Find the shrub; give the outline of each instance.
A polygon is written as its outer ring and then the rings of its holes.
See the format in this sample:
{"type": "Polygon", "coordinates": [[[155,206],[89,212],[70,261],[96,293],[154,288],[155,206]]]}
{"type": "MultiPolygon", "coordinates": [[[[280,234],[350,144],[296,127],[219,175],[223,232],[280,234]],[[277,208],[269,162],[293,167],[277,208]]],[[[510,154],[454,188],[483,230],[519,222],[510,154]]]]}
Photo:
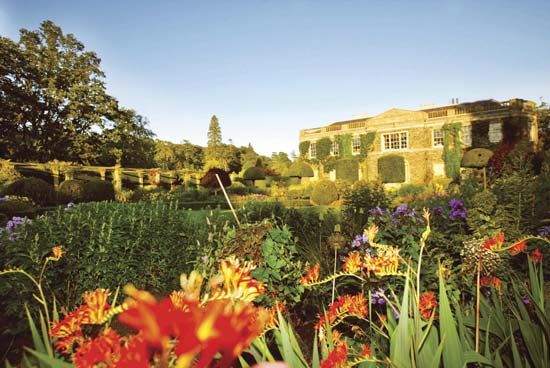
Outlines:
{"type": "Polygon", "coordinates": [[[245,185],[241,183],[237,182],[233,182],[226,190],[228,194],[237,195],[245,195],[249,193],[250,189],[245,185]]]}
{"type": "Polygon", "coordinates": [[[384,183],[401,183],[405,182],[406,178],[405,169],[405,161],[403,157],[398,155],[388,155],[382,157],[378,159],[378,176],[380,180],[384,183]]]}
{"type": "Polygon", "coordinates": [[[63,202],[75,202],[75,203],[83,201],[85,189],[85,181],[81,180],[75,180],[66,180],[61,183],[58,189],[58,193],[59,193],[61,197],[63,202]]]}
{"type": "Polygon", "coordinates": [[[250,180],[254,182],[256,180],[261,180],[265,179],[265,174],[261,167],[254,166],[246,169],[243,174],[243,179],[248,180],[250,180]]]}
{"type": "Polygon", "coordinates": [[[315,185],[311,195],[311,199],[312,203],[319,205],[328,205],[337,200],[338,198],[338,191],[336,185],[332,181],[328,180],[321,180],[315,185]]]}
{"type": "Polygon", "coordinates": [[[0,203],[0,214],[5,215],[5,218],[8,219],[14,217],[13,216],[34,218],[36,215],[37,209],[32,203],[23,201],[15,200],[2,200],[0,203]]]}
{"type": "Polygon", "coordinates": [[[107,201],[115,199],[115,194],[113,185],[110,182],[96,179],[85,182],[84,191],[84,201],[91,202],[107,201]]]}
{"type": "Polygon", "coordinates": [[[296,185],[291,185],[288,187],[287,196],[290,199],[309,199],[311,196],[313,190],[313,186],[308,184],[302,185],[303,184],[300,184],[296,185]]]}
{"type": "Polygon", "coordinates": [[[219,183],[216,177],[216,173],[218,175],[223,186],[227,187],[231,185],[231,180],[229,174],[225,171],[221,169],[216,168],[212,168],[200,179],[200,185],[206,188],[217,191],[220,188],[219,183]]]}
{"type": "Polygon", "coordinates": [[[344,202],[342,211],[343,221],[345,225],[346,231],[350,236],[362,233],[369,216],[368,211],[374,207],[386,208],[390,205],[390,201],[385,192],[383,186],[378,183],[367,183],[363,181],[356,182],[351,190],[344,195],[344,202]]]}
{"type": "Polygon", "coordinates": [[[313,177],[314,173],[312,167],[306,163],[302,161],[296,161],[290,165],[287,171],[285,176],[292,177],[313,177]]]}
{"type": "Polygon", "coordinates": [[[21,176],[17,170],[15,168],[10,162],[11,161],[7,160],[0,159],[0,184],[2,184],[9,183],[13,181],[21,178],[21,176]]]}
{"type": "Polygon", "coordinates": [[[8,185],[0,195],[1,196],[10,195],[14,195],[28,198],[37,204],[43,206],[55,205],[57,201],[57,196],[54,187],[50,184],[43,180],[37,178],[29,177],[19,179],[8,185]]]}

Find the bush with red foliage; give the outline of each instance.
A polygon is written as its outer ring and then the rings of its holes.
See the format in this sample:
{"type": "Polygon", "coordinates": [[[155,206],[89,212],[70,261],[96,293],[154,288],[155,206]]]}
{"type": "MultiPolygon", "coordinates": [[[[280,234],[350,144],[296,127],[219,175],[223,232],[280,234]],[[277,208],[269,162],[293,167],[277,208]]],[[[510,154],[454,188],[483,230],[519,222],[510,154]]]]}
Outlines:
{"type": "Polygon", "coordinates": [[[224,187],[227,187],[231,185],[231,180],[229,174],[225,171],[221,169],[217,168],[212,168],[200,179],[200,185],[206,188],[215,190],[220,189],[218,179],[217,181],[216,174],[218,175],[224,187]]]}

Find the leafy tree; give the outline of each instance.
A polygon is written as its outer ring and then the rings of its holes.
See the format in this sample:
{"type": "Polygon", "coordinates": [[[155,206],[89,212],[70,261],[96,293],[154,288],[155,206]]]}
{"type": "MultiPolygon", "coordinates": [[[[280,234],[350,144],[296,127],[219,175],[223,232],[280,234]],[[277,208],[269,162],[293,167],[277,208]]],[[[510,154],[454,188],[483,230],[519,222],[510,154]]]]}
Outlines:
{"type": "Polygon", "coordinates": [[[280,175],[286,171],[290,165],[291,161],[287,153],[285,152],[279,152],[277,153],[273,152],[271,156],[270,164],[269,167],[274,171],[280,175]]]}
{"type": "Polygon", "coordinates": [[[249,142],[249,145],[245,148],[244,152],[241,157],[242,167],[243,170],[245,170],[256,165],[256,161],[259,156],[255,151],[251,144],[249,142]]]}
{"type": "Polygon", "coordinates": [[[137,167],[146,168],[155,166],[155,157],[156,145],[153,139],[154,133],[147,127],[149,123],[146,118],[129,109],[118,109],[113,115],[111,121],[107,122],[103,134],[103,148],[105,155],[101,163],[105,165],[110,165],[119,164],[125,167],[137,167]]]}
{"type": "Polygon", "coordinates": [[[0,154],[5,157],[20,160],[49,161],[55,159],[88,163],[95,161],[99,153],[100,138],[96,128],[102,128],[107,115],[117,108],[117,101],[106,93],[103,72],[100,68],[100,59],[95,53],[84,49],[84,45],[71,34],[64,34],[60,28],[50,21],[44,21],[37,31],[21,30],[19,42],[16,43],[4,37],[0,38],[0,154]]]}
{"type": "Polygon", "coordinates": [[[182,144],[179,144],[175,146],[176,155],[178,159],[178,164],[176,165],[176,169],[203,170],[204,162],[204,148],[200,146],[190,143],[188,140],[184,140],[182,144]]]}

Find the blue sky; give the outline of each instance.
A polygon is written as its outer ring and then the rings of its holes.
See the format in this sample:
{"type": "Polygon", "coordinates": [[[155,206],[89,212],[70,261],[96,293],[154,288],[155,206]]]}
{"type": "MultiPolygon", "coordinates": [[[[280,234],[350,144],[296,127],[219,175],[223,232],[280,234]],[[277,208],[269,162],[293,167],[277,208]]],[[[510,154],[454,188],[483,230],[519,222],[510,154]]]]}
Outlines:
{"type": "Polygon", "coordinates": [[[158,138],[178,142],[186,139],[204,146],[211,114],[219,116],[224,141],[231,138],[236,145],[252,144],[259,153],[297,150],[299,129],[318,126],[362,114],[375,115],[393,107],[416,109],[425,104],[446,104],[453,96],[465,101],[488,98],[503,99],[518,97],[540,101],[540,96],[550,101],[550,1],[451,1],[208,1],[64,1],[0,0],[0,34],[17,40],[19,28],[36,29],[42,20],[51,19],[66,32],[75,34],[90,50],[96,51],[101,58],[109,92],[123,104],[148,117],[158,138]]]}

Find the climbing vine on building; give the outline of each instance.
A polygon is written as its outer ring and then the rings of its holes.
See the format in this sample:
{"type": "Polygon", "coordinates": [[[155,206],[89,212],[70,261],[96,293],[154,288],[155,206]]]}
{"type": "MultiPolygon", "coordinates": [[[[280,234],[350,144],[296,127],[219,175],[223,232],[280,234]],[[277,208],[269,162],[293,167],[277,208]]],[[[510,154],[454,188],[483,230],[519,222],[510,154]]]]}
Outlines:
{"type": "Polygon", "coordinates": [[[375,138],[376,133],[374,132],[368,132],[370,133],[360,135],[360,150],[359,159],[362,160],[367,157],[369,151],[370,152],[371,151],[375,138]]]}
{"type": "Polygon", "coordinates": [[[462,123],[448,123],[443,125],[442,129],[444,134],[443,141],[444,148],[443,153],[443,157],[445,164],[445,172],[448,177],[454,180],[458,179],[460,175],[460,166],[462,155],[462,144],[460,135],[462,128],[462,123]]]}
{"type": "Polygon", "coordinates": [[[332,142],[330,138],[322,138],[316,142],[316,159],[320,162],[322,163],[330,157],[332,145],[332,142]]]}
{"type": "Polygon", "coordinates": [[[309,152],[310,145],[310,141],[302,141],[304,142],[300,142],[299,147],[300,156],[303,157],[307,157],[309,152]]]}
{"type": "Polygon", "coordinates": [[[349,158],[353,156],[352,153],[352,135],[350,134],[344,134],[342,135],[337,135],[335,138],[339,148],[339,157],[342,158],[349,158]]]}

